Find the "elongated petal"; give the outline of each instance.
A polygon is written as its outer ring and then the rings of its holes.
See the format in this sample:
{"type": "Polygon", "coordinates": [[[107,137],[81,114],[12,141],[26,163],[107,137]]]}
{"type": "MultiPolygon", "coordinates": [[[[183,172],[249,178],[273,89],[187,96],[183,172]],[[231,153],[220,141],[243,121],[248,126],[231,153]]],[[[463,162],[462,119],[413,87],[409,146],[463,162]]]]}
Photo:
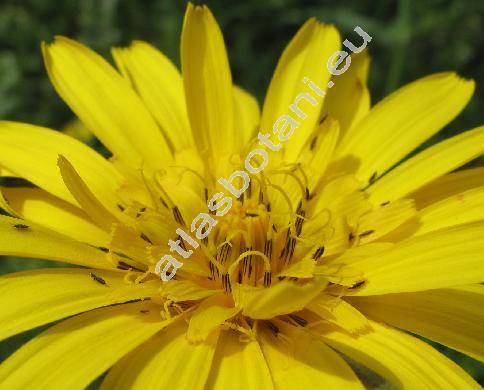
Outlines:
{"type": "Polygon", "coordinates": [[[290,340],[290,346],[282,343],[280,339],[266,333],[262,334],[261,346],[272,376],[276,389],[315,388],[342,389],[363,389],[364,387],[348,365],[340,356],[323,343],[305,333],[284,328],[290,340]],[[290,347],[291,354],[287,351],[290,347]]]}
{"type": "Polygon", "coordinates": [[[391,293],[418,291],[477,283],[484,281],[484,222],[478,222],[444,229],[412,238],[395,245],[387,251],[381,252],[374,256],[361,257],[349,265],[363,271],[366,282],[355,294],[360,295],[377,295],[391,293]]]}
{"type": "Polygon", "coordinates": [[[190,3],[187,8],[184,21],[181,42],[181,62],[188,114],[195,142],[202,153],[207,153],[217,161],[223,155],[233,152],[236,144],[236,133],[233,127],[234,116],[232,82],[228,59],[222,34],[218,25],[209,9],[205,6],[194,6],[190,3]]]}
{"type": "Polygon", "coordinates": [[[69,161],[64,156],[60,155],[57,164],[58,164],[61,176],[66,186],[81,207],[97,225],[102,227],[107,231],[113,223],[117,222],[117,218],[107,210],[92,192],[69,161]]]}
{"type": "Polygon", "coordinates": [[[329,345],[355,360],[366,366],[387,379],[398,388],[409,389],[477,389],[481,388],[462,368],[424,342],[401,332],[382,325],[371,320],[372,331],[354,338],[340,331],[334,331],[324,334],[323,338],[329,345]]]}
{"type": "Polygon", "coordinates": [[[80,175],[92,191],[100,196],[100,200],[107,206],[115,210],[117,201],[115,192],[122,185],[123,179],[113,166],[95,151],[78,141],[53,130],[26,124],[11,122],[0,122],[0,164],[5,165],[19,176],[28,180],[54,195],[72,204],[77,206],[77,202],[67,189],[61,177],[57,163],[58,156],[62,154],[74,164],[80,175]]]}
{"type": "Polygon", "coordinates": [[[121,390],[163,389],[167,388],[178,389],[203,389],[209,373],[218,338],[218,333],[212,335],[204,344],[193,345],[188,342],[185,337],[186,328],[177,322],[166,329],[128,355],[110,370],[101,387],[102,390],[114,389],[121,390]]]}
{"type": "Polygon", "coordinates": [[[168,58],[150,44],[140,41],[134,41],[129,48],[113,48],[113,56],[119,68],[127,80],[131,82],[133,87],[138,93],[160,127],[175,150],[183,149],[194,145],[188,121],[182,79],[178,70],[168,58]]]}
{"type": "Polygon", "coordinates": [[[358,126],[347,132],[338,149],[336,157],[343,157],[349,155],[358,160],[360,164],[357,170],[357,178],[367,183],[371,177],[375,175],[380,176],[395,164],[452,120],[465,106],[473,93],[474,82],[463,80],[453,73],[438,73],[418,80],[398,90],[377,104],[358,126]]]}
{"type": "Polygon", "coordinates": [[[484,341],[481,337],[484,333],[484,314],[482,310],[484,306],[484,286],[480,285],[471,286],[448,289],[433,290],[422,292],[383,295],[368,297],[350,297],[349,301],[366,314],[378,320],[386,323],[420,335],[460,351],[484,362],[484,341]]]}
{"type": "MultiPolygon", "coordinates": [[[[191,300],[199,300],[213,295],[219,292],[222,292],[222,290],[211,290],[201,286],[191,281],[187,280],[171,280],[170,283],[163,283],[160,293],[164,296],[173,301],[176,302],[191,300]]],[[[186,270],[187,262],[184,262],[183,269],[186,270]]]]}
{"type": "Polygon", "coordinates": [[[261,130],[272,132],[273,126],[279,117],[289,113],[293,118],[298,119],[297,115],[288,108],[300,93],[307,93],[314,98],[317,103],[313,106],[306,98],[301,100],[297,106],[307,116],[303,119],[299,119],[300,125],[292,136],[289,145],[284,148],[288,160],[294,160],[319,120],[323,99],[315,94],[303,81],[305,77],[315,83],[319,88],[324,89],[330,77],[326,64],[332,54],[340,48],[341,42],[338,32],[333,26],[320,24],[316,19],[309,19],[300,29],[285,49],[279,61],[273,76],[265,99],[261,121],[261,130]]]}
{"type": "Polygon", "coordinates": [[[281,271],[277,276],[282,278],[282,276],[292,278],[290,277],[306,279],[312,278],[314,274],[316,263],[316,261],[310,257],[306,257],[290,265],[281,271]]]}
{"type": "Polygon", "coordinates": [[[414,234],[417,235],[424,234],[433,231],[452,226],[484,220],[484,187],[478,187],[452,196],[436,203],[430,205],[419,212],[419,225],[414,234]]]}
{"type": "Polygon", "coordinates": [[[166,325],[168,321],[162,321],[154,305],[147,303],[136,303],[99,309],[71,318],[49,329],[23,346],[0,365],[0,381],[5,388],[27,388],[35,383],[36,388],[83,389],[93,380],[126,354],[149,338],[166,325]],[[150,310],[150,313],[140,313],[140,310],[150,310]]]}
{"type": "Polygon", "coordinates": [[[0,177],[16,177],[17,175],[5,168],[0,166],[0,177]]]}
{"type": "Polygon", "coordinates": [[[357,55],[351,54],[351,64],[348,70],[344,73],[336,78],[334,85],[328,92],[324,103],[323,112],[328,114],[339,121],[342,136],[355,124],[369,112],[370,108],[370,94],[367,85],[367,81],[370,59],[367,50],[365,50],[357,55]]]}
{"type": "Polygon", "coordinates": [[[299,157],[299,162],[300,162],[305,164],[305,173],[308,178],[308,187],[310,191],[314,190],[320,180],[324,179],[327,167],[331,161],[333,153],[339,139],[340,129],[338,121],[329,116],[316,129],[309,138],[299,157]]]}
{"type": "Polygon", "coordinates": [[[19,219],[4,216],[0,216],[0,255],[5,255],[58,261],[90,267],[96,268],[109,269],[113,269],[113,264],[107,260],[106,254],[100,250],[69,238],[60,234],[19,219]]]}
{"type": "Polygon", "coordinates": [[[484,125],[473,130],[465,132],[446,140],[431,147],[404,162],[387,174],[368,189],[371,196],[372,201],[377,204],[385,201],[398,199],[412,192],[440,176],[461,166],[482,154],[484,151],[484,125]]]}
{"type": "Polygon", "coordinates": [[[191,317],[186,337],[191,342],[198,343],[206,340],[210,333],[219,327],[228,319],[234,316],[241,309],[229,305],[225,295],[216,295],[203,300],[199,307],[194,312],[191,317]]]}
{"type": "Polygon", "coordinates": [[[206,389],[223,390],[236,387],[242,389],[261,389],[268,390],[273,389],[273,385],[271,375],[259,345],[257,341],[241,342],[237,333],[232,331],[225,331],[220,334],[210,374],[206,384],[206,389]]]}
{"type": "Polygon", "coordinates": [[[408,196],[415,200],[417,208],[421,209],[429,205],[449,197],[476,187],[484,186],[484,167],[479,167],[477,168],[467,169],[459,171],[442,176],[417,190],[408,196]]]}
{"type": "Polygon", "coordinates": [[[42,46],[46,69],[55,88],[59,94],[84,124],[87,128],[91,130],[112,153],[123,162],[135,168],[146,166],[154,168],[162,168],[166,163],[171,161],[171,152],[160,130],[144,105],[126,81],[100,56],[85,46],[79,43],[64,37],[57,37],[53,44],[42,46]]]}
{"type": "Polygon", "coordinates": [[[417,216],[413,201],[408,199],[402,199],[383,206],[382,206],[371,211],[362,216],[358,221],[358,228],[355,235],[359,244],[364,244],[375,240],[384,236],[408,221],[417,216]]]}
{"type": "Polygon", "coordinates": [[[109,233],[103,230],[93,223],[84,212],[64,201],[51,195],[45,191],[37,188],[9,188],[3,187],[1,191],[15,212],[23,218],[34,223],[63,234],[76,240],[88,243],[97,246],[108,246],[110,238],[109,233]]]}
{"type": "Polygon", "coordinates": [[[259,124],[260,118],[260,111],[258,102],[250,93],[239,87],[234,85],[233,91],[234,95],[234,112],[235,118],[234,122],[240,135],[240,146],[243,148],[249,146],[249,142],[256,136],[256,130],[259,124]]]}
{"type": "Polygon", "coordinates": [[[356,333],[366,331],[370,328],[369,322],[364,315],[350,304],[341,299],[327,295],[322,296],[317,298],[309,304],[306,308],[313,312],[323,319],[334,324],[351,333],[356,333]]]}
{"type": "Polygon", "coordinates": [[[326,286],[327,282],[322,278],[317,277],[302,285],[290,281],[284,280],[268,288],[259,288],[242,285],[238,285],[234,286],[234,299],[236,302],[236,306],[243,309],[243,314],[256,319],[269,319],[276,316],[302,310],[304,306],[317,296],[326,286]]]}
{"type": "Polygon", "coordinates": [[[0,315],[0,340],[13,335],[69,316],[100,307],[136,299],[148,298],[157,292],[159,288],[159,282],[155,281],[138,285],[128,284],[123,280],[124,274],[119,272],[84,269],[40,269],[9,274],[0,278],[0,304],[3,309],[0,315]]]}

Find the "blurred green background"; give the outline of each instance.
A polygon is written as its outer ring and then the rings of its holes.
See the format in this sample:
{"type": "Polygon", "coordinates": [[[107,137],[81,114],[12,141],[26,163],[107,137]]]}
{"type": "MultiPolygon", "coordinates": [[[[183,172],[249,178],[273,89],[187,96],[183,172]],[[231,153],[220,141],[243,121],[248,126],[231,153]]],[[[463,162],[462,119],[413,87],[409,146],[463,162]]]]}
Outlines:
{"type": "MultiPolygon", "coordinates": [[[[373,103],[405,83],[434,72],[455,70],[465,77],[474,79],[477,84],[476,92],[470,104],[460,116],[430,142],[441,139],[481,124],[484,105],[484,68],[483,64],[484,42],[484,1],[466,0],[389,1],[385,0],[352,1],[276,0],[243,0],[206,1],[223,29],[233,71],[234,81],[257,96],[261,102],[280,53],[296,30],[307,18],[314,16],[322,21],[335,24],[342,31],[342,36],[351,37],[353,28],[358,24],[374,38],[369,45],[372,61],[369,81],[373,103]]],[[[178,52],[179,36],[186,2],[169,0],[136,1],[132,0],[28,0],[24,1],[2,0],[0,6],[0,119],[18,120],[59,129],[72,119],[72,114],[52,88],[44,70],[40,53],[41,40],[51,41],[54,35],[64,35],[78,39],[110,58],[109,51],[110,46],[125,45],[135,38],[151,42],[179,64],[178,52]]],[[[453,351],[439,347],[484,384],[484,369],[482,365],[453,351]]],[[[51,265],[46,263],[3,258],[0,263],[0,274],[32,267],[51,265]]],[[[31,336],[32,332],[0,343],[0,361],[31,336]]]]}

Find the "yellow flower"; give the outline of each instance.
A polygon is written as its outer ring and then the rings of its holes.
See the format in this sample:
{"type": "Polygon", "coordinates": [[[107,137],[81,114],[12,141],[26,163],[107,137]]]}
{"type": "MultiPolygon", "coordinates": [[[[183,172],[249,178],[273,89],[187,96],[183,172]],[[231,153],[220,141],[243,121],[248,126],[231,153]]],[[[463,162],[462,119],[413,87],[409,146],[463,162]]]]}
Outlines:
{"type": "Polygon", "coordinates": [[[334,79],[334,87],[314,105],[300,102],[307,116],[280,151],[271,152],[268,168],[251,178],[250,186],[224,216],[209,213],[218,222],[185,260],[172,281],[162,283],[154,268],[163,253],[170,253],[166,241],[176,239],[177,228],[193,235],[190,220],[207,210],[207,200],[224,189],[216,181],[241,168],[248,152],[259,145],[256,134],[270,131],[299,93],[310,91],[301,80],[305,77],[324,87],[330,79],[325,62],[342,44],[336,28],[310,19],[295,36],[282,55],[271,82],[261,115],[254,97],[233,84],[222,35],[208,8],[188,5],[181,41],[182,74],[158,51],[142,41],[112,51],[120,74],[98,55],[77,42],[61,37],[42,47],[46,66],[53,86],[77,116],[113,154],[108,160],[77,140],[46,128],[13,122],[0,123],[0,163],[2,175],[20,176],[36,186],[25,188],[2,188],[1,206],[12,215],[0,217],[0,254],[67,262],[79,267],[26,271],[0,277],[0,338],[62,320],[30,341],[0,365],[0,387],[7,389],[28,388],[70,389],[83,388],[108,369],[102,388],[210,388],[284,389],[307,388],[350,389],[364,387],[341,354],[359,362],[401,388],[416,389],[480,388],[460,367],[408,332],[426,337],[480,360],[484,358],[484,287],[480,284],[484,279],[484,167],[449,173],[483,153],[484,127],[468,131],[432,146],[396,165],[453,119],[469,101],[475,85],[451,73],[435,74],[405,86],[371,108],[366,81],[369,63],[366,51],[353,56],[350,69],[334,79]]]}

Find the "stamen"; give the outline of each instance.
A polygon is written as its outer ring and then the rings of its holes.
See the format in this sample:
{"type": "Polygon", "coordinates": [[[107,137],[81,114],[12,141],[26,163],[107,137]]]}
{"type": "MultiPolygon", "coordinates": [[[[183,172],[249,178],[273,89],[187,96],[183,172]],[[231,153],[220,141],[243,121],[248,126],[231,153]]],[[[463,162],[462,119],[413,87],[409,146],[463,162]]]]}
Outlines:
{"type": "Polygon", "coordinates": [[[140,238],[152,245],[154,245],[153,243],[146,234],[142,233],[141,232],[140,238]]]}
{"type": "Polygon", "coordinates": [[[366,282],[367,281],[363,280],[361,281],[360,281],[356,283],[352,286],[347,289],[353,290],[358,288],[364,285],[366,282]]]}
{"type": "Polygon", "coordinates": [[[359,237],[362,238],[370,235],[374,233],[376,231],[372,229],[371,229],[369,230],[368,230],[359,234],[359,237]]]}
{"type": "Polygon", "coordinates": [[[135,270],[139,272],[145,272],[141,269],[137,268],[132,265],[125,263],[127,262],[122,261],[118,261],[117,268],[124,270],[135,270]]]}
{"type": "Polygon", "coordinates": [[[172,209],[175,221],[179,223],[180,225],[185,226],[186,226],[181,213],[178,207],[178,206],[175,205],[172,209]]]}
{"type": "Polygon", "coordinates": [[[217,252],[216,259],[220,261],[221,265],[225,263],[227,259],[229,254],[230,254],[231,246],[229,243],[225,242],[220,248],[217,252]]]}
{"type": "MultiPolygon", "coordinates": [[[[241,261],[248,257],[252,258],[254,256],[258,256],[258,258],[262,259],[264,263],[264,271],[267,272],[271,272],[271,265],[269,260],[267,256],[263,253],[259,251],[255,250],[247,250],[240,255],[230,266],[228,272],[228,273],[231,279],[233,275],[236,268],[241,261]]],[[[245,268],[243,271],[244,275],[246,274],[245,268]]],[[[240,277],[237,279],[240,280],[240,277]]]]}
{"type": "Polygon", "coordinates": [[[328,116],[327,112],[320,120],[319,123],[319,125],[322,125],[324,123],[328,116]]]}
{"type": "Polygon", "coordinates": [[[311,141],[310,145],[309,146],[309,150],[312,151],[313,151],[316,145],[318,138],[318,137],[316,134],[311,141]]]}
{"type": "Polygon", "coordinates": [[[377,178],[378,174],[376,170],[371,176],[369,180],[369,184],[373,184],[377,178]]]}
{"type": "Polygon", "coordinates": [[[307,326],[308,322],[303,318],[294,314],[289,314],[288,316],[298,325],[302,327],[303,327],[307,326]]]}
{"type": "Polygon", "coordinates": [[[324,255],[325,248],[326,247],[322,246],[317,249],[312,258],[315,260],[320,260],[318,259],[322,257],[323,253],[324,255]]]}
{"type": "Polygon", "coordinates": [[[272,277],[272,273],[270,272],[264,272],[264,287],[267,287],[271,285],[272,277]]]}
{"type": "Polygon", "coordinates": [[[267,324],[270,330],[275,337],[277,337],[279,335],[280,331],[278,327],[276,325],[269,321],[267,321],[267,324]]]}
{"type": "Polygon", "coordinates": [[[270,259],[272,259],[272,255],[273,241],[272,239],[269,239],[265,241],[264,246],[264,254],[270,259]]]}
{"type": "Polygon", "coordinates": [[[92,279],[98,283],[102,285],[107,285],[106,281],[102,278],[98,276],[91,272],[89,274],[92,279]]]}
{"type": "Polygon", "coordinates": [[[284,264],[288,264],[290,260],[291,260],[295,250],[296,241],[295,238],[291,237],[290,231],[288,230],[286,234],[286,237],[285,244],[282,251],[280,255],[280,258],[284,260],[284,264]]]}

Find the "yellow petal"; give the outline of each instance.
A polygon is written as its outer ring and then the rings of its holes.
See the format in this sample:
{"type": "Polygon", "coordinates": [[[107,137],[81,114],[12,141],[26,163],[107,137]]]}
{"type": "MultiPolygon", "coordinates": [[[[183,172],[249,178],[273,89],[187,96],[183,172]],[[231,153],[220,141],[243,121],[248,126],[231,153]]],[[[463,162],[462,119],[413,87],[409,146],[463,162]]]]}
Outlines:
{"type": "Polygon", "coordinates": [[[323,112],[328,114],[339,121],[342,136],[354,125],[370,111],[370,94],[367,86],[367,82],[370,60],[367,49],[362,52],[351,56],[351,65],[347,71],[338,77],[333,87],[329,89],[324,103],[323,112]]]}
{"type": "Polygon", "coordinates": [[[162,321],[154,305],[147,303],[135,303],[99,309],[76,316],[52,327],[23,346],[0,365],[0,381],[5,388],[29,388],[34,382],[36,388],[62,389],[83,389],[92,381],[128,352],[145,341],[166,325],[168,321],[162,321]],[[140,310],[150,310],[150,313],[140,313],[140,310]]]}
{"type": "Polygon", "coordinates": [[[100,196],[104,204],[116,210],[116,190],[123,184],[123,178],[109,162],[96,152],[82,143],[59,132],[36,126],[19,123],[2,121],[0,125],[0,164],[5,165],[19,176],[28,180],[54,195],[72,204],[77,206],[77,202],[67,189],[59,172],[57,164],[58,155],[62,154],[74,164],[80,175],[92,191],[100,196]]]}
{"type": "Polygon", "coordinates": [[[420,335],[460,351],[479,360],[484,361],[484,341],[482,337],[484,333],[484,314],[482,310],[484,306],[484,286],[479,285],[472,286],[410,293],[394,294],[366,297],[349,297],[349,301],[360,310],[373,318],[391,325],[420,335]]]}
{"type": "Polygon", "coordinates": [[[253,140],[256,135],[256,131],[260,120],[260,111],[258,102],[252,95],[243,89],[235,85],[233,86],[234,101],[234,112],[235,118],[234,122],[237,126],[237,130],[240,134],[240,147],[244,148],[248,146],[250,141],[253,140]]]}
{"type": "Polygon", "coordinates": [[[484,187],[478,187],[452,196],[423,208],[419,213],[419,226],[413,235],[418,235],[427,233],[433,231],[452,226],[484,220],[484,187]]]}
{"type": "Polygon", "coordinates": [[[287,159],[292,162],[297,156],[319,120],[323,99],[317,96],[302,80],[306,77],[324,90],[330,77],[326,64],[332,54],[340,48],[341,43],[338,31],[331,25],[324,25],[313,19],[309,19],[299,30],[283,52],[272,78],[264,103],[261,121],[261,130],[271,133],[275,122],[283,115],[292,113],[291,117],[297,120],[298,116],[290,111],[289,107],[300,93],[308,93],[317,101],[314,106],[304,99],[299,102],[298,108],[307,115],[291,137],[284,149],[287,159]]]}
{"type": "Polygon", "coordinates": [[[94,268],[113,269],[113,264],[109,262],[106,254],[100,250],[69,238],[60,234],[34,224],[18,219],[4,216],[0,216],[0,255],[6,255],[30,258],[35,258],[81,265],[94,268]]]}
{"type": "Polygon", "coordinates": [[[351,287],[364,280],[364,272],[360,269],[351,265],[354,264],[358,264],[358,261],[370,257],[377,257],[379,254],[388,250],[394,246],[394,244],[390,242],[375,242],[349,248],[340,256],[333,260],[329,260],[321,265],[318,265],[315,269],[315,275],[321,275],[328,279],[330,282],[344,286],[351,287]]]}
{"type": "Polygon", "coordinates": [[[350,304],[339,298],[328,295],[324,295],[317,298],[306,307],[324,320],[334,324],[347,331],[350,333],[357,333],[367,331],[371,327],[366,317],[359,311],[350,304]]]}
{"type": "Polygon", "coordinates": [[[416,190],[416,191],[409,195],[415,202],[418,209],[421,209],[431,204],[473,188],[484,186],[484,167],[475,168],[462,170],[445,175],[416,190]]]}
{"type": "Polygon", "coordinates": [[[82,44],[64,37],[57,37],[52,45],[43,44],[42,48],[46,68],[52,83],[59,94],[88,129],[90,129],[117,158],[134,168],[145,166],[153,168],[162,168],[166,163],[171,161],[171,153],[165,140],[160,130],[144,105],[126,81],[100,56],[82,44]]]}
{"type": "MultiPolygon", "coordinates": [[[[333,389],[364,389],[362,384],[345,361],[335,352],[325,344],[303,332],[284,327],[283,331],[289,340],[284,343],[279,338],[264,332],[261,338],[261,347],[272,375],[275,387],[279,389],[314,389],[318,388],[333,389]]],[[[283,324],[278,322],[277,327],[283,324]]]]}
{"type": "MultiPolygon", "coordinates": [[[[205,288],[191,281],[187,280],[171,280],[170,283],[164,283],[162,286],[161,295],[175,302],[185,301],[190,300],[198,300],[209,297],[221,291],[219,290],[213,290],[205,288]]],[[[185,261],[182,269],[185,270],[185,261]]]]}
{"type": "Polygon", "coordinates": [[[186,328],[177,322],[167,328],[125,357],[110,370],[101,387],[102,390],[107,390],[111,389],[122,390],[164,389],[168,388],[177,390],[190,389],[203,389],[209,374],[219,333],[213,335],[204,343],[196,345],[190,344],[185,337],[186,328]]]}
{"type": "Polygon", "coordinates": [[[17,175],[5,168],[0,166],[0,177],[16,177],[17,175]]]}
{"type": "Polygon", "coordinates": [[[116,217],[106,209],[92,192],[69,161],[64,156],[60,155],[57,162],[59,167],[61,176],[66,186],[81,207],[97,225],[107,230],[109,230],[112,224],[118,221],[116,217]]]}
{"type": "Polygon", "coordinates": [[[226,295],[215,295],[204,300],[193,313],[191,317],[186,337],[190,342],[197,343],[205,341],[209,334],[220,326],[228,319],[234,316],[240,309],[233,306],[233,303],[229,302],[226,295]]]}
{"type": "Polygon", "coordinates": [[[338,121],[328,116],[316,129],[309,138],[307,143],[301,152],[298,162],[304,164],[305,174],[308,178],[308,187],[311,192],[316,188],[321,179],[325,178],[326,169],[331,161],[333,152],[339,139],[340,129],[338,121]]]}
{"type": "Polygon", "coordinates": [[[306,257],[290,265],[281,271],[277,276],[280,277],[286,277],[303,278],[301,279],[308,278],[312,278],[313,276],[316,264],[316,261],[310,257],[306,257]]]}
{"type": "Polygon", "coordinates": [[[417,212],[411,199],[402,199],[377,208],[361,217],[358,222],[358,227],[355,236],[355,240],[357,240],[358,244],[364,244],[378,239],[391,232],[409,220],[417,216],[417,212]]]}
{"type": "Polygon", "coordinates": [[[460,134],[430,147],[413,157],[405,161],[371,186],[367,190],[371,195],[371,200],[376,204],[386,201],[391,201],[402,197],[412,192],[442,175],[455,169],[461,166],[482,154],[484,151],[484,126],[460,134]]]}
{"type": "Polygon", "coordinates": [[[448,228],[411,238],[395,245],[388,250],[374,256],[362,257],[358,260],[350,264],[353,267],[363,270],[366,283],[354,294],[359,295],[377,295],[389,293],[409,292],[456,286],[482,282],[484,278],[484,222],[480,222],[448,228]]]}
{"type": "Polygon", "coordinates": [[[303,284],[285,280],[279,282],[268,288],[257,287],[253,287],[245,285],[234,285],[234,298],[236,302],[236,306],[243,309],[243,314],[255,319],[269,319],[279,315],[285,314],[301,310],[325,288],[327,284],[324,278],[317,277],[303,284]]]}
{"type": "Polygon", "coordinates": [[[124,273],[98,270],[68,268],[70,269],[42,269],[15,273],[6,275],[0,278],[0,304],[3,309],[0,315],[0,339],[4,339],[18,333],[76,314],[103,306],[149,297],[157,293],[159,286],[158,281],[144,283],[139,285],[127,284],[123,279],[124,273]]]}
{"type": "Polygon", "coordinates": [[[331,224],[337,226],[331,226],[329,235],[327,234],[329,240],[325,244],[325,252],[328,254],[340,251],[348,246],[348,227],[355,228],[360,217],[373,208],[364,192],[358,190],[362,184],[351,175],[343,175],[327,182],[322,181],[323,186],[319,191],[316,187],[317,196],[315,198],[312,213],[308,213],[309,219],[305,221],[303,228],[303,236],[308,235],[314,235],[321,241],[321,225],[324,224],[330,215],[335,217],[330,220],[331,224]],[[343,239],[340,234],[347,237],[343,239]]]}
{"type": "Polygon", "coordinates": [[[103,230],[93,223],[83,211],[58,198],[57,198],[42,190],[37,188],[11,188],[3,187],[1,190],[4,196],[16,213],[25,219],[65,235],[79,241],[85,242],[95,246],[100,246],[107,247],[110,240],[109,233],[103,230]]]}
{"type": "Polygon", "coordinates": [[[234,121],[232,79],[223,37],[219,27],[210,10],[205,6],[194,6],[189,2],[185,16],[181,40],[181,59],[182,71],[188,114],[194,139],[202,155],[208,155],[212,157],[214,162],[219,161],[221,156],[233,152],[236,145],[236,133],[233,126],[234,121]]]}
{"type": "Polygon", "coordinates": [[[395,386],[402,389],[480,389],[479,385],[459,366],[424,342],[413,337],[375,322],[370,322],[373,331],[353,337],[336,330],[323,334],[323,338],[327,344],[374,371],[387,379],[395,386]]]}
{"type": "Polygon", "coordinates": [[[112,50],[113,56],[118,66],[127,80],[131,82],[133,87],[139,95],[175,150],[180,150],[194,145],[188,121],[182,79],[178,70],[168,58],[150,44],[140,41],[134,41],[129,48],[116,48],[112,50]]]}
{"type": "Polygon", "coordinates": [[[357,160],[360,164],[357,170],[357,178],[364,182],[368,182],[371,177],[380,176],[395,164],[452,120],[465,106],[473,93],[474,82],[463,80],[453,73],[439,73],[418,80],[398,90],[377,104],[371,111],[359,124],[348,131],[338,148],[336,157],[343,157],[349,155],[357,160]]]}
{"type": "Polygon", "coordinates": [[[273,385],[271,375],[259,345],[257,341],[241,342],[239,339],[240,334],[232,331],[226,331],[221,333],[217,346],[210,374],[206,384],[204,388],[217,390],[236,389],[259,389],[268,390],[273,389],[273,385]]]}
{"type": "MultiPolygon", "coordinates": [[[[325,277],[329,282],[343,286],[352,287],[363,279],[363,272],[359,270],[347,265],[343,263],[333,265],[330,263],[321,265],[315,267],[314,274],[325,277]]],[[[336,287],[339,289],[341,287],[336,287]]]]}

